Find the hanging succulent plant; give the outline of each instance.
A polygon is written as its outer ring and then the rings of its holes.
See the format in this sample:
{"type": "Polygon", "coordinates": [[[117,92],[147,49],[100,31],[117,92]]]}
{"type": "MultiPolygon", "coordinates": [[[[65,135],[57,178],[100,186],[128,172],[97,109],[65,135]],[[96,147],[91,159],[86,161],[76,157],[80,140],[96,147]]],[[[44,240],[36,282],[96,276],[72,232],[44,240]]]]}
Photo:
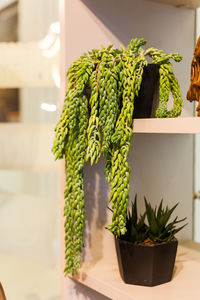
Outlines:
{"type": "Polygon", "coordinates": [[[161,50],[153,48],[145,50],[141,47],[147,43],[144,39],[133,39],[127,48],[115,49],[110,46],[106,48],[96,49],[84,54],[71,65],[67,72],[68,80],[68,85],[62,113],[55,129],[55,138],[52,150],[56,159],[66,158],[66,188],[64,193],[65,201],[64,213],[65,217],[65,256],[66,260],[65,273],[74,275],[81,264],[81,254],[83,245],[84,217],[84,204],[83,171],[85,161],[90,161],[91,165],[98,162],[102,152],[106,159],[105,171],[107,180],[110,184],[111,188],[110,201],[112,205],[113,213],[112,224],[107,227],[116,237],[126,233],[126,215],[129,198],[129,184],[130,168],[127,161],[132,133],[132,128],[134,105],[134,101],[140,90],[144,68],[148,63],[146,57],[150,55],[153,64],[159,65],[160,81],[160,87],[159,91],[160,103],[156,113],[156,117],[176,117],[181,114],[182,102],[178,82],[173,73],[170,61],[171,58],[178,62],[182,59],[179,54],[166,54],[161,50]],[[166,110],[170,91],[174,99],[174,106],[171,111],[166,110]],[[104,137],[101,143],[101,131],[104,137]]]}

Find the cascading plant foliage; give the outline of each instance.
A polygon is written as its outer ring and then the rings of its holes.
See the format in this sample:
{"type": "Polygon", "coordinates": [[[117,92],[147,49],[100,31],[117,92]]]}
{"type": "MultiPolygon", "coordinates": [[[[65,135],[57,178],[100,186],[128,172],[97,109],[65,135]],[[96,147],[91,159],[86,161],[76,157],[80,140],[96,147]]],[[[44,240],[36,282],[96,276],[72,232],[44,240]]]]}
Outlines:
{"type": "Polygon", "coordinates": [[[101,152],[106,157],[105,176],[111,187],[110,200],[113,211],[112,224],[107,227],[116,237],[126,233],[126,215],[129,198],[129,184],[130,168],[127,161],[132,133],[134,102],[140,90],[144,67],[148,64],[147,57],[151,57],[152,63],[159,65],[160,82],[159,93],[160,103],[156,113],[156,117],[176,117],[180,115],[182,107],[182,100],[178,82],[173,73],[170,59],[180,62],[182,58],[179,54],[166,54],[161,50],[153,48],[145,50],[141,47],[147,43],[144,39],[133,39],[126,48],[114,49],[110,46],[106,48],[96,49],[85,53],[70,66],[67,73],[68,79],[68,88],[66,92],[63,109],[55,130],[55,138],[52,150],[56,159],[65,158],[66,166],[66,186],[64,194],[65,200],[64,214],[65,218],[65,256],[66,260],[65,273],[74,275],[81,264],[81,255],[83,244],[83,236],[85,220],[84,205],[84,192],[83,171],[85,161],[90,161],[91,165],[98,162],[101,152]],[[168,112],[167,107],[170,91],[174,99],[174,104],[172,109],[168,112]]]}

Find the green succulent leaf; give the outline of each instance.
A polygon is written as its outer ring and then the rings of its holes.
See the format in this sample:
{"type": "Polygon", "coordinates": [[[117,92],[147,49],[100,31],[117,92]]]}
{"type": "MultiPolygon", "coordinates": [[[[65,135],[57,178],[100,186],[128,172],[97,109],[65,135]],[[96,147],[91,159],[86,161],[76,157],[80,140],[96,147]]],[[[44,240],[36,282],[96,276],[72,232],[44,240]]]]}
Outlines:
{"type": "Polygon", "coordinates": [[[145,221],[146,213],[142,214],[138,219],[137,204],[137,196],[136,194],[134,201],[133,203],[132,201],[131,207],[127,212],[126,227],[126,231],[125,235],[121,235],[120,237],[121,239],[129,241],[133,243],[142,243],[146,238],[148,229],[145,223],[145,221]]]}
{"type": "Polygon", "coordinates": [[[156,206],[155,209],[152,208],[150,202],[149,204],[144,196],[144,200],[146,209],[148,224],[149,232],[148,230],[149,237],[152,241],[156,242],[169,241],[174,238],[175,234],[177,233],[187,225],[187,224],[184,225],[178,228],[176,227],[178,223],[180,223],[186,220],[186,218],[184,218],[180,220],[179,221],[177,216],[172,222],[169,222],[171,216],[178,204],[178,203],[174,205],[170,210],[167,205],[165,209],[163,207],[163,201],[162,199],[157,210],[156,206]]]}

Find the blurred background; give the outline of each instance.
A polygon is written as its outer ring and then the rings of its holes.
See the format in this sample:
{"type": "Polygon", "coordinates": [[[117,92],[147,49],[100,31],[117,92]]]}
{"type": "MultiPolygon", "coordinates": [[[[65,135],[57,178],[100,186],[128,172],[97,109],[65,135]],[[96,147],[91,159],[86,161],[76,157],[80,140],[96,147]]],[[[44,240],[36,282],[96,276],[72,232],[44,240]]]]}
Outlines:
{"type": "Polygon", "coordinates": [[[0,0],[0,149],[0,279],[8,300],[60,300],[60,226],[59,221],[60,217],[59,196],[59,165],[55,162],[50,150],[52,145],[53,131],[59,112],[58,104],[60,79],[59,70],[60,28],[58,10],[59,0],[0,0]]]}

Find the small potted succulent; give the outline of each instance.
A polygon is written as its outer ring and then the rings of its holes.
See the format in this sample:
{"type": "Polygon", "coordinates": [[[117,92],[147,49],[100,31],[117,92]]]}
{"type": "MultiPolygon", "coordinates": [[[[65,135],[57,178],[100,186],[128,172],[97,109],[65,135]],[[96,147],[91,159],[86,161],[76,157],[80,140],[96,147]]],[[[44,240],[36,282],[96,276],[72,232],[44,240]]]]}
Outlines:
{"type": "Polygon", "coordinates": [[[187,225],[187,224],[177,228],[177,224],[184,221],[186,218],[179,220],[177,216],[172,222],[168,222],[171,216],[178,204],[174,205],[171,209],[163,207],[163,201],[160,202],[159,207],[152,208],[151,204],[147,202],[146,198],[144,199],[146,209],[144,214],[138,217],[137,208],[137,198],[136,196],[134,203],[132,203],[132,210],[127,212],[126,233],[119,237],[115,237],[115,242],[117,254],[119,269],[122,278],[125,283],[147,286],[153,286],[165,283],[170,281],[172,278],[178,243],[178,242],[174,235],[187,225]]]}

